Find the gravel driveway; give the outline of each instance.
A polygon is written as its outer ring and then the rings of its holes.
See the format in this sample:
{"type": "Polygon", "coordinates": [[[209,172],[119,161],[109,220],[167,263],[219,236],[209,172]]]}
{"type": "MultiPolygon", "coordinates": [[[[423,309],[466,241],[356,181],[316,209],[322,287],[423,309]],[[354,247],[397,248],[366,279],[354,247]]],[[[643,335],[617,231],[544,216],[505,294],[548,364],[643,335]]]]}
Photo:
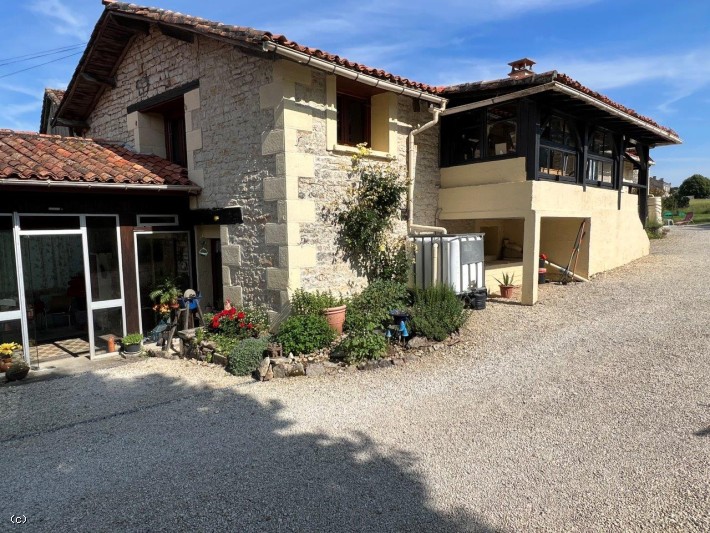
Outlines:
{"type": "Polygon", "coordinates": [[[710,523],[710,227],[673,228],[669,238],[652,243],[653,255],[585,284],[543,287],[540,304],[532,308],[493,302],[470,320],[460,344],[403,367],[305,379],[281,380],[260,384],[183,361],[150,360],[48,381],[0,387],[3,507],[0,530],[10,530],[12,513],[27,516],[27,531],[476,531],[564,530],[569,531],[709,531],[710,523]]]}

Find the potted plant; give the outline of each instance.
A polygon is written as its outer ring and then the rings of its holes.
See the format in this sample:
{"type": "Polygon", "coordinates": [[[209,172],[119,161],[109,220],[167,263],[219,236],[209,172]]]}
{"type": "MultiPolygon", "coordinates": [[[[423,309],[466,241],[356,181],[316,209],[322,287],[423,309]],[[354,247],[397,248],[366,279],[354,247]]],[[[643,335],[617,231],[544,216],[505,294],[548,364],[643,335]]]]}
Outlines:
{"type": "Polygon", "coordinates": [[[511,298],[514,285],[514,273],[510,274],[505,272],[502,275],[502,280],[495,278],[499,285],[501,297],[506,298],[511,298]]]}
{"type": "Polygon", "coordinates": [[[181,295],[180,292],[172,278],[166,277],[154,287],[154,288],[149,294],[150,299],[157,303],[154,309],[157,307],[162,308],[166,306],[174,308],[178,307],[178,299],[181,295]]]}
{"type": "Polygon", "coordinates": [[[141,348],[143,337],[140,333],[132,333],[123,337],[122,342],[123,349],[124,353],[135,354],[139,352],[141,348]]]}
{"type": "Polygon", "coordinates": [[[346,309],[347,307],[342,298],[336,298],[329,292],[323,293],[324,305],[323,313],[329,325],[338,335],[342,335],[344,322],[346,317],[346,309]]]}
{"type": "Polygon", "coordinates": [[[12,342],[8,343],[0,343],[0,372],[6,372],[11,366],[13,362],[14,357],[13,356],[17,351],[21,353],[22,347],[19,343],[12,342]]]}
{"type": "Polygon", "coordinates": [[[13,357],[12,362],[9,368],[7,369],[5,374],[7,381],[18,381],[24,379],[28,374],[30,370],[29,366],[23,358],[21,354],[16,353],[13,357]]]}

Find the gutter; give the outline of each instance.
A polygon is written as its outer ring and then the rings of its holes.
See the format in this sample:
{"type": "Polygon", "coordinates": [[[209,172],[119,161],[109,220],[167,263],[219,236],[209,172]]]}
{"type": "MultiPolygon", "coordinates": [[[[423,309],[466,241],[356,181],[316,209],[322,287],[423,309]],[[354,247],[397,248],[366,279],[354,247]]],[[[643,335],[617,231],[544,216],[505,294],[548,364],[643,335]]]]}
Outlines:
{"type": "Polygon", "coordinates": [[[322,60],[310,55],[270,41],[264,41],[263,46],[264,51],[273,52],[279,55],[307,66],[313,67],[331,74],[337,75],[346,78],[374,87],[410,97],[427,101],[441,106],[448,102],[446,98],[436,96],[428,92],[421,90],[409,88],[390,82],[382,80],[373,76],[345,68],[328,61],[322,60]]]}
{"type": "Polygon", "coordinates": [[[420,225],[413,223],[414,211],[413,213],[414,201],[414,189],[416,173],[414,136],[432,127],[438,123],[441,115],[445,113],[446,105],[446,100],[439,108],[429,109],[433,114],[432,120],[413,130],[408,134],[407,145],[407,177],[408,181],[407,210],[408,215],[407,226],[408,234],[412,234],[416,232],[435,233],[447,234],[447,229],[443,227],[420,225]]]}
{"type": "Polygon", "coordinates": [[[183,192],[192,195],[198,195],[203,191],[201,187],[194,185],[161,185],[139,184],[103,183],[72,182],[48,180],[6,179],[0,179],[0,188],[7,186],[22,186],[26,187],[41,186],[45,186],[49,188],[56,188],[99,189],[103,190],[128,191],[178,192],[183,192]]]}

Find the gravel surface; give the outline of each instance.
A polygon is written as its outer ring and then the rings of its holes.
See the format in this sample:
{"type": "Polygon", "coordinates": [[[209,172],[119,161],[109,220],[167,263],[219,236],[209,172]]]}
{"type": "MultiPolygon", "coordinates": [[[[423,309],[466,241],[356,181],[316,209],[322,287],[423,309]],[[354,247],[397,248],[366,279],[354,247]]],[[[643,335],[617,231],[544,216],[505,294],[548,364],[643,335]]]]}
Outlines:
{"type": "Polygon", "coordinates": [[[7,525],[12,514],[27,515],[27,529],[35,531],[219,531],[522,531],[706,531],[710,530],[710,318],[710,227],[673,228],[668,239],[652,242],[653,255],[584,284],[542,287],[540,304],[532,308],[495,302],[473,315],[458,345],[432,354],[418,362],[383,370],[257,383],[186,361],[150,360],[22,386],[0,386],[3,507],[7,525]]]}

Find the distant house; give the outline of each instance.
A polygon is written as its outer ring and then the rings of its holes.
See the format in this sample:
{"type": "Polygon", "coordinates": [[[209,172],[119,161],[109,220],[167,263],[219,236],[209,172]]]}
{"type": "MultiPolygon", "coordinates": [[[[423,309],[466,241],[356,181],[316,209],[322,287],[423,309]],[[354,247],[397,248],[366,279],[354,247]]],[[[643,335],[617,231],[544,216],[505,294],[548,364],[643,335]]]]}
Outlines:
{"type": "Polygon", "coordinates": [[[53,122],[56,117],[56,113],[59,107],[64,94],[64,90],[46,88],[44,93],[39,132],[42,134],[49,134],[67,136],[73,136],[71,128],[64,126],[53,124],[53,122]]]}
{"type": "Polygon", "coordinates": [[[670,182],[666,182],[663,178],[659,179],[654,176],[650,177],[650,189],[652,192],[659,193],[664,197],[669,197],[672,184],[670,182]]]}
{"type": "Polygon", "coordinates": [[[541,250],[563,263],[582,219],[589,221],[589,233],[580,258],[578,271],[586,276],[624,264],[649,252],[643,225],[651,146],[680,142],[677,134],[558,73],[533,74],[530,60],[515,63],[510,78],[440,88],[374,69],[265,31],[227,25],[163,10],[104,0],[105,7],[59,106],[53,110],[46,94],[41,130],[62,127],[83,140],[4,132],[0,136],[0,301],[16,302],[0,308],[0,335],[20,337],[28,347],[33,333],[27,311],[43,308],[47,329],[74,326],[86,329],[91,355],[102,352],[108,333],[147,332],[156,324],[148,293],[158,280],[169,275],[202,292],[202,305],[219,307],[225,298],[236,304],[265,305],[275,319],[296,288],[350,292],[365,284],[338,255],[335,229],[323,220],[323,208],[340,200],[352,184],[346,169],[357,144],[367,142],[374,161],[394,161],[413,182],[411,207],[396,228],[401,234],[485,231],[485,251],[496,268],[519,269],[523,285],[523,304],[537,301],[537,257],[541,250]],[[522,258],[508,258],[501,251],[503,242],[519,244],[522,258]],[[67,298],[66,286],[84,287],[67,298]]]}

